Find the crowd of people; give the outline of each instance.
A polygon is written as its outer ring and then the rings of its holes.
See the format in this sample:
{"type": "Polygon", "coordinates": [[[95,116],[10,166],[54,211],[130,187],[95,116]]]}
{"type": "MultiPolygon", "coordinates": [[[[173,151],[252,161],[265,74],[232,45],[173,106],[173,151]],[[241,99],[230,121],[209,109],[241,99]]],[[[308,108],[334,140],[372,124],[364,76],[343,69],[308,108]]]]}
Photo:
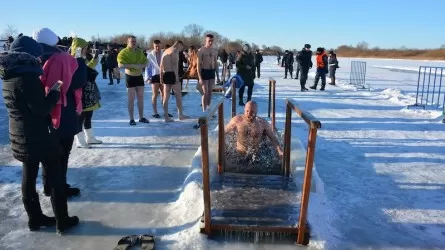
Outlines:
{"type": "MultiPolygon", "coordinates": [[[[287,79],[288,73],[289,73],[291,79],[293,78],[294,64],[296,67],[295,79],[300,79],[300,83],[301,91],[307,91],[306,84],[308,76],[309,70],[313,67],[311,45],[309,44],[305,44],[303,50],[296,52],[295,61],[293,52],[286,49],[282,58],[280,53],[277,56],[277,64],[285,68],[285,74],[284,79],[287,79]]],[[[326,82],[326,77],[329,72],[330,84],[335,86],[335,75],[337,68],[339,68],[337,57],[333,50],[329,50],[329,59],[325,49],[319,46],[316,51],[316,63],[317,69],[314,84],[310,88],[315,90],[321,78],[321,91],[325,90],[326,82]]]]}
{"type": "MultiPolygon", "coordinates": [[[[234,77],[244,84],[239,85],[239,105],[245,106],[245,114],[232,119],[226,128],[227,132],[238,130],[240,134],[237,147],[242,155],[251,157],[258,146],[260,135],[267,134],[278,153],[282,155],[281,147],[271,129],[266,122],[256,117],[257,105],[252,99],[254,79],[261,76],[261,65],[263,58],[259,50],[253,51],[247,43],[235,55],[213,47],[214,39],[212,34],[206,34],[204,45],[199,48],[191,45],[184,54],[185,44],[179,40],[170,45],[162,46],[162,41],[155,40],[150,51],[137,47],[136,37],[129,35],[126,47],[121,50],[109,46],[100,59],[98,50],[93,49],[87,41],[78,37],[73,38],[69,47],[62,46],[60,38],[49,28],[37,29],[31,36],[21,36],[8,43],[8,51],[0,55],[0,76],[3,80],[3,95],[9,118],[9,133],[13,156],[23,164],[22,184],[22,200],[29,219],[28,226],[33,232],[41,227],[56,226],[57,233],[62,234],[79,223],[79,218],[68,214],[67,199],[80,195],[80,189],[68,184],[67,173],[69,158],[74,142],[78,148],[89,148],[93,145],[103,143],[94,136],[92,120],[95,111],[101,108],[101,94],[96,82],[99,72],[95,69],[99,62],[102,66],[102,78],[110,80],[109,85],[113,85],[115,79],[120,83],[120,69],[124,71],[124,77],[128,98],[129,125],[133,126],[137,124],[134,117],[134,102],[136,98],[140,123],[150,123],[144,115],[144,86],[150,83],[152,91],[153,118],[164,118],[165,122],[174,122],[173,115],[168,112],[168,103],[171,93],[175,94],[179,121],[190,118],[183,112],[182,97],[182,81],[192,79],[197,80],[197,89],[201,95],[201,104],[203,113],[211,106],[213,88],[234,77]],[[42,164],[43,194],[50,198],[55,217],[43,215],[36,187],[36,181],[40,164],[42,164]],[[157,102],[159,96],[161,97],[163,112],[162,116],[158,111],[157,102]],[[246,131],[255,131],[256,137],[243,136],[246,131]],[[244,91],[247,86],[247,106],[244,102],[244,91]],[[230,70],[236,67],[236,76],[231,76],[230,70]],[[218,59],[222,64],[222,70],[220,75],[218,59]],[[252,142],[246,144],[242,138],[248,139],[252,142]]],[[[310,45],[306,45],[296,58],[301,64],[301,86],[303,91],[309,68],[312,67],[310,45]]],[[[325,69],[328,63],[324,50],[317,50],[317,77],[313,89],[317,87],[318,79],[322,78],[322,90],[325,85],[325,69]]],[[[330,60],[328,64],[338,67],[338,63],[330,60]]],[[[292,78],[292,68],[286,68],[290,73],[292,78]]],[[[282,61],[288,61],[290,54],[282,61]]]]}

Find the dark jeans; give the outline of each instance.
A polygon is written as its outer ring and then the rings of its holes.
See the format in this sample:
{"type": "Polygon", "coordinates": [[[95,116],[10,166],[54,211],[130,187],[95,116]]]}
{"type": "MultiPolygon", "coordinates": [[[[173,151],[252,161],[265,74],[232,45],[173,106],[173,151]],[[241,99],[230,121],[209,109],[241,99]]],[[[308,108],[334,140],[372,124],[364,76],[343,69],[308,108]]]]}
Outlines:
{"type": "Polygon", "coordinates": [[[92,122],[93,111],[83,111],[79,117],[80,127],[83,127],[85,129],[91,129],[92,125],[91,120],[92,122]]]}
{"type": "MultiPolygon", "coordinates": [[[[108,69],[108,74],[110,81],[110,83],[113,83],[113,69],[108,69]]],[[[116,79],[118,84],[119,82],[120,84],[120,79],[116,79]]]]}
{"type": "Polygon", "coordinates": [[[258,78],[260,78],[260,65],[256,65],[255,68],[257,75],[258,78]]]}
{"type": "MultiPolygon", "coordinates": [[[[247,102],[251,100],[253,91],[253,88],[254,84],[250,84],[252,85],[247,85],[248,89],[247,94],[247,102]]],[[[239,102],[243,101],[243,97],[246,85],[245,83],[239,90],[239,102]]]]}
{"type": "Polygon", "coordinates": [[[300,70],[301,72],[301,68],[298,63],[297,66],[295,77],[297,79],[299,78],[300,70]]]}
{"type": "MultiPolygon", "coordinates": [[[[70,152],[71,152],[74,140],[74,134],[73,136],[65,137],[59,139],[60,154],[59,155],[60,169],[62,178],[62,183],[67,183],[67,172],[70,152]]],[[[50,167],[44,166],[42,170],[42,177],[44,189],[45,194],[46,193],[50,193],[50,183],[49,179],[50,177],[46,170],[46,169],[50,167]]],[[[42,164],[45,165],[45,163],[42,164]]]]}
{"type": "Polygon", "coordinates": [[[290,75],[292,78],[293,70],[293,66],[291,65],[285,65],[285,77],[287,77],[288,71],[290,75]]]}
{"type": "Polygon", "coordinates": [[[65,178],[63,178],[63,172],[56,151],[52,156],[48,156],[41,159],[35,158],[29,158],[23,162],[22,177],[22,200],[26,211],[30,220],[38,219],[42,213],[39,200],[39,196],[36,190],[36,181],[38,174],[40,161],[42,164],[42,173],[45,172],[45,180],[47,191],[51,196],[51,201],[53,205],[54,214],[64,216],[67,212],[66,204],[67,200],[65,190],[65,178]]]}
{"type": "Polygon", "coordinates": [[[309,70],[308,66],[306,69],[306,67],[302,67],[301,69],[300,82],[301,87],[304,88],[306,84],[307,78],[308,80],[308,74],[309,70]]]}
{"type": "Polygon", "coordinates": [[[320,71],[318,69],[315,77],[314,85],[315,87],[317,86],[320,79],[321,77],[321,88],[323,88],[324,90],[326,83],[326,72],[324,71],[320,71]]]}
{"type": "Polygon", "coordinates": [[[107,68],[106,68],[102,66],[102,71],[103,79],[107,79],[107,68]]]}

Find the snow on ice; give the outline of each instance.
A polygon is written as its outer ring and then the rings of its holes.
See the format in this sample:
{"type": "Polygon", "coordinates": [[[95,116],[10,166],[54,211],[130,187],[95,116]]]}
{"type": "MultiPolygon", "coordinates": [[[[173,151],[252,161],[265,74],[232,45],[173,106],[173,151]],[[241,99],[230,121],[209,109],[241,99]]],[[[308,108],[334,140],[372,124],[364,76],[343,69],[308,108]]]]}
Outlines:
{"type": "MultiPolygon", "coordinates": [[[[445,124],[440,123],[441,110],[408,110],[405,105],[414,104],[418,65],[445,66],[444,61],[429,61],[339,58],[340,67],[337,71],[338,86],[327,86],[326,91],[299,92],[299,80],[282,78],[285,71],[276,64],[276,57],[265,57],[262,67],[262,78],[255,81],[254,98],[259,104],[259,116],[267,116],[268,77],[277,79],[277,128],[284,128],[284,98],[290,98],[321,120],[322,128],[318,133],[315,157],[314,187],[311,194],[308,218],[313,230],[309,249],[346,249],[369,248],[376,249],[445,248],[445,132],[445,124]],[[357,91],[348,84],[350,63],[353,59],[367,61],[367,81],[370,91],[357,91]]],[[[90,149],[72,149],[67,180],[81,189],[83,195],[69,201],[70,214],[79,216],[82,223],[65,236],[56,236],[54,228],[33,232],[26,231],[27,217],[23,208],[20,191],[21,164],[12,158],[9,147],[7,114],[4,105],[0,106],[0,120],[0,249],[112,249],[121,237],[132,234],[154,234],[158,249],[296,249],[294,245],[258,245],[233,241],[229,242],[209,240],[199,232],[199,223],[203,208],[200,162],[199,131],[192,129],[195,119],[167,124],[154,118],[147,124],[128,125],[125,84],[107,86],[107,80],[97,78],[102,94],[102,108],[93,116],[93,126],[97,135],[105,143],[90,149]]],[[[185,113],[197,118],[200,114],[200,95],[191,91],[184,99],[185,113]]],[[[300,139],[303,144],[307,144],[307,125],[294,116],[293,121],[293,137],[300,139]]],[[[42,196],[42,185],[39,177],[38,188],[44,213],[52,214],[49,199],[42,196]]],[[[145,116],[151,118],[151,89],[146,87],[145,116]]],[[[307,85],[312,85],[316,69],[312,69],[307,85]]],[[[176,115],[174,97],[169,105],[172,113],[176,115]]],[[[192,81],[188,89],[194,89],[192,81]]],[[[226,112],[230,104],[226,101],[226,112]]]]}

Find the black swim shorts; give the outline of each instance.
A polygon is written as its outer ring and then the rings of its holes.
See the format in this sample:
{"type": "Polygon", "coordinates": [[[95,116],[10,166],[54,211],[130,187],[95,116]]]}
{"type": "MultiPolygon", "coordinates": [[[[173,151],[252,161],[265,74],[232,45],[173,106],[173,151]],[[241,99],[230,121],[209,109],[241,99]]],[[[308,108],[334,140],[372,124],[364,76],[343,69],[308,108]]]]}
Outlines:
{"type": "Polygon", "coordinates": [[[201,69],[201,76],[203,81],[210,80],[214,80],[215,78],[215,71],[216,73],[215,69],[201,69]]]}
{"type": "Polygon", "coordinates": [[[160,83],[160,75],[159,74],[157,75],[153,75],[151,79],[151,84],[158,83],[160,83]]]}
{"type": "Polygon", "coordinates": [[[176,83],[176,76],[174,72],[172,71],[168,72],[163,73],[163,83],[166,84],[172,85],[176,83]]]}
{"type": "Polygon", "coordinates": [[[126,74],[126,87],[128,88],[132,88],[140,86],[144,86],[144,79],[142,75],[137,76],[133,76],[126,74]]]}

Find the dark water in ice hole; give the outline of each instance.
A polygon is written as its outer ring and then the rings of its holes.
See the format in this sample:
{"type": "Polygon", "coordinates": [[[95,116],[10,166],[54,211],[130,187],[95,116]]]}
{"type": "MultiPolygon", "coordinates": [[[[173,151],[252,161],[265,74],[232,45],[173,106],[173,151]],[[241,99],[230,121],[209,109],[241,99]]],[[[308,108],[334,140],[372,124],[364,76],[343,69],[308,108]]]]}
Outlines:
{"type": "MultiPolygon", "coordinates": [[[[281,172],[281,160],[279,155],[272,143],[270,139],[265,135],[263,135],[258,152],[250,156],[246,157],[240,156],[236,151],[236,147],[237,133],[230,133],[225,136],[225,143],[226,157],[225,172],[236,173],[257,174],[272,175],[279,175],[281,172]]],[[[282,147],[281,135],[277,133],[276,135],[282,147]]]]}

